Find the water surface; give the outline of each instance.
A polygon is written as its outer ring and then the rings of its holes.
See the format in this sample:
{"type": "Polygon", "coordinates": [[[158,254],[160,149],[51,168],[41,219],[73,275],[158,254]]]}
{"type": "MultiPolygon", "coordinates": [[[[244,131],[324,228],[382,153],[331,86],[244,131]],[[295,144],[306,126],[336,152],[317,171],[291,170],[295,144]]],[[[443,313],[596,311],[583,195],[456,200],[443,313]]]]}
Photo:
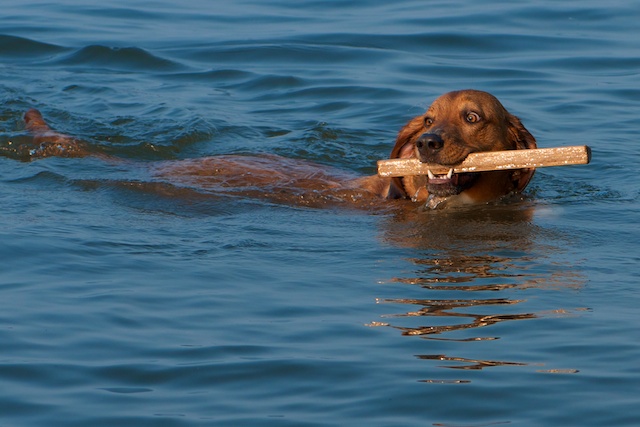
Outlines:
{"type": "Polygon", "coordinates": [[[30,140],[20,119],[28,108],[38,107],[55,127],[127,162],[113,164],[96,158],[25,161],[0,156],[0,199],[2,203],[0,301],[0,425],[121,426],[269,425],[334,426],[639,425],[640,409],[638,394],[639,212],[637,121],[640,44],[635,35],[640,12],[633,1],[482,2],[259,2],[63,2],[26,1],[4,6],[0,22],[0,147],[30,140]],[[465,87],[490,91],[535,134],[540,147],[587,144],[594,150],[591,166],[539,169],[523,200],[456,211],[423,212],[417,205],[367,213],[339,208],[318,209],[171,188],[154,181],[147,171],[152,162],[225,154],[266,153],[306,159],[357,174],[374,174],[375,161],[387,155],[399,128],[441,93],[465,87]]]}

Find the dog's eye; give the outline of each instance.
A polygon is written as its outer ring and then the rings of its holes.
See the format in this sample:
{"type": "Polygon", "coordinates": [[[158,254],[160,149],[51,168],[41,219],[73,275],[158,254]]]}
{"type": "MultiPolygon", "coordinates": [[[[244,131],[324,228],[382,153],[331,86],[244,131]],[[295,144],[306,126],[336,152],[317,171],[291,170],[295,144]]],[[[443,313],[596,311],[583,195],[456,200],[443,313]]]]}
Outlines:
{"type": "Polygon", "coordinates": [[[473,112],[468,112],[466,116],[466,121],[470,123],[476,123],[480,121],[481,119],[480,117],[477,113],[473,112]]]}
{"type": "Polygon", "coordinates": [[[432,118],[428,117],[427,116],[424,120],[424,123],[425,127],[428,127],[432,125],[434,121],[433,120],[432,118]]]}

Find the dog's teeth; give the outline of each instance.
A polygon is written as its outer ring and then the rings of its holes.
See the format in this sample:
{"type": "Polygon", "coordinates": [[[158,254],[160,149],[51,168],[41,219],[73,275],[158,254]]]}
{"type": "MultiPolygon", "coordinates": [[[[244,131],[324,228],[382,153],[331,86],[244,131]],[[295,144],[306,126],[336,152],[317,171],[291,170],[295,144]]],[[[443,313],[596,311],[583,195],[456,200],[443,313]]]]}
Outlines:
{"type": "Polygon", "coordinates": [[[453,168],[452,168],[448,171],[447,175],[447,179],[451,179],[453,174],[453,168]]]}
{"type": "Polygon", "coordinates": [[[430,179],[435,179],[435,175],[429,170],[427,170],[429,180],[430,179]]]}

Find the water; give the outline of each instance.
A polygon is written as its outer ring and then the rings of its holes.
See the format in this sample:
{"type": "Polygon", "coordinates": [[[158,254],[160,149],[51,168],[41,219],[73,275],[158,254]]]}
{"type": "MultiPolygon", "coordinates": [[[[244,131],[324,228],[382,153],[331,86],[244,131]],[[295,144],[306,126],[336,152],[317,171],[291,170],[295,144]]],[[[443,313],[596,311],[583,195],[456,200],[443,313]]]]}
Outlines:
{"type": "Polygon", "coordinates": [[[262,426],[465,426],[516,425],[635,426],[640,423],[638,317],[640,299],[637,113],[640,75],[639,11],[634,1],[447,2],[232,2],[104,1],[92,3],[65,0],[56,2],[9,2],[0,16],[0,146],[27,140],[20,117],[30,106],[40,108],[53,126],[130,162],[112,164],[96,159],[48,159],[27,163],[0,156],[1,243],[0,316],[0,426],[192,426],[199,425],[262,426]],[[234,153],[271,153],[306,159],[360,174],[374,173],[375,160],[386,157],[398,128],[444,91],[471,87],[495,93],[537,138],[540,147],[587,144],[593,148],[592,165],[538,170],[524,200],[505,206],[486,206],[462,211],[430,212],[401,208],[382,213],[297,207],[250,199],[180,191],[150,181],[145,165],[152,161],[234,153]]]}

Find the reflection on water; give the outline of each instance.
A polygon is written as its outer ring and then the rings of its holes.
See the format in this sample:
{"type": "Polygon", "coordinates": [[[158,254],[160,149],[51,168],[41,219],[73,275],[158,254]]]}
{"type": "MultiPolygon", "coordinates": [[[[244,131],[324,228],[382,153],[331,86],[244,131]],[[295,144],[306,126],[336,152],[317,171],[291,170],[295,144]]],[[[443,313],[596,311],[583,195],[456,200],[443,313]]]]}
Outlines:
{"type": "Polygon", "coordinates": [[[472,369],[479,370],[486,367],[499,366],[523,366],[527,365],[524,363],[482,360],[476,360],[460,357],[450,357],[443,355],[419,355],[418,357],[421,359],[429,360],[450,361],[466,363],[468,365],[456,366],[444,366],[444,367],[456,369],[472,369]]]}
{"type": "MultiPolygon", "coordinates": [[[[461,308],[476,307],[491,305],[519,304],[522,300],[497,299],[491,300],[478,300],[474,299],[464,300],[418,300],[388,299],[384,302],[391,302],[401,304],[415,304],[423,307],[418,311],[410,311],[401,315],[393,315],[396,317],[412,317],[417,316],[426,317],[433,316],[441,318],[446,317],[452,317],[457,319],[449,319],[452,321],[459,319],[468,320],[468,322],[435,326],[434,325],[413,327],[405,327],[397,326],[396,328],[402,330],[403,335],[412,335],[416,336],[438,334],[464,329],[476,328],[493,325],[502,321],[531,319],[537,316],[531,313],[513,314],[483,314],[463,313],[451,311],[461,308]]],[[[465,341],[474,340],[485,340],[490,338],[473,337],[464,339],[465,341]]]]}
{"type": "MultiPolygon", "coordinates": [[[[526,297],[555,289],[579,289],[584,283],[584,278],[576,268],[561,262],[565,237],[536,225],[534,219],[535,209],[529,202],[522,200],[517,203],[446,211],[432,211],[418,212],[409,209],[396,212],[385,225],[383,239],[393,245],[414,249],[419,256],[408,259],[416,267],[409,274],[390,278],[388,283],[403,286],[397,289],[398,298],[380,298],[378,302],[398,307],[400,312],[383,315],[384,321],[372,322],[369,326],[386,326],[399,330],[402,335],[417,337],[435,342],[470,343],[459,347],[470,353],[474,352],[473,342],[500,340],[500,336],[479,334],[481,329],[518,320],[532,320],[544,317],[572,315],[575,310],[553,307],[536,307],[533,311],[526,297]]],[[[465,354],[436,354],[416,354],[419,359],[438,362],[438,367],[465,370],[481,370],[488,367],[540,365],[535,361],[482,360],[465,354]]],[[[549,369],[537,371],[552,373],[575,373],[572,369],[565,370],[549,369]]],[[[468,383],[463,379],[444,381],[448,383],[468,383]]],[[[420,381],[442,384],[442,380],[428,379],[420,381]]]]}

